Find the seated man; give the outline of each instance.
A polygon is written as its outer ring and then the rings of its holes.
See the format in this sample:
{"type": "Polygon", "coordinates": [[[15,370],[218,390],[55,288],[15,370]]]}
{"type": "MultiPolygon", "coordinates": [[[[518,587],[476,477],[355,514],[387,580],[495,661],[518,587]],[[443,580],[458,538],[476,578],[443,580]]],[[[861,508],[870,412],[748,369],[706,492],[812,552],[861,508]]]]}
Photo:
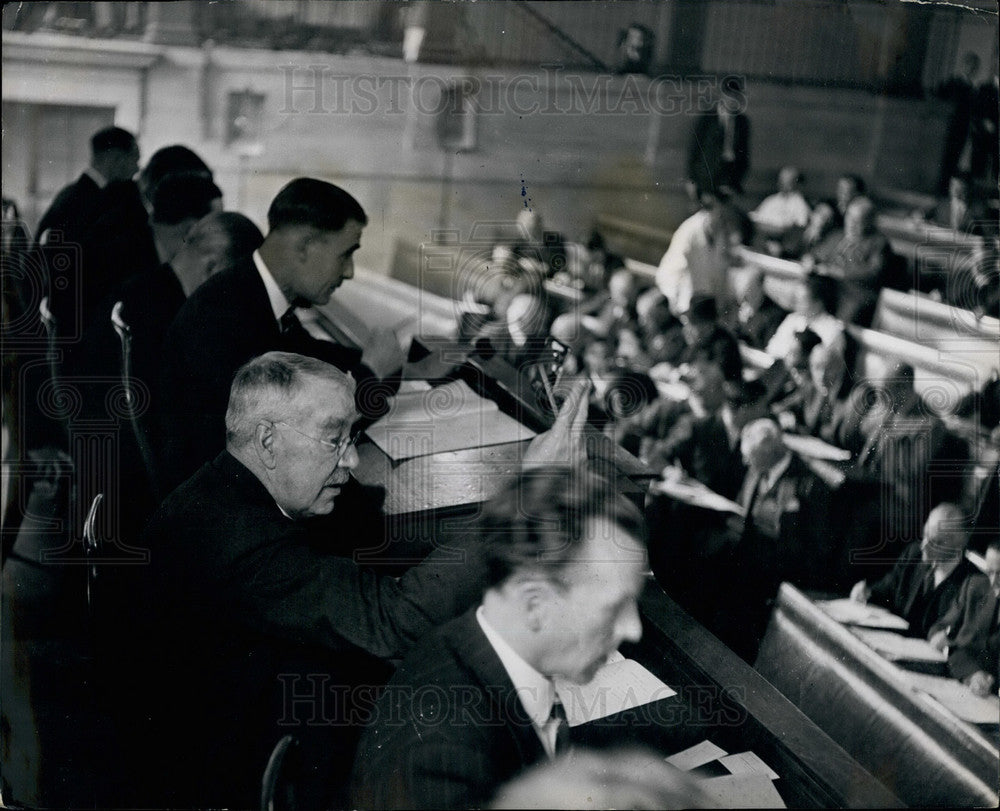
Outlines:
{"type": "Polygon", "coordinates": [[[692,363],[700,359],[718,364],[722,370],[726,381],[737,384],[742,381],[743,362],[738,343],[732,332],[720,323],[717,303],[714,297],[700,294],[691,297],[689,309],[682,317],[687,348],[681,358],[681,363],[692,363]]]}
{"type": "Polygon", "coordinates": [[[931,504],[961,500],[969,454],[968,443],[947,430],[943,422],[930,411],[914,388],[914,369],[905,362],[877,359],[878,366],[872,369],[863,386],[855,386],[837,433],[837,445],[856,453],[852,475],[879,483],[883,491],[883,531],[889,539],[916,539],[931,504]]]}
{"type": "Polygon", "coordinates": [[[764,273],[758,269],[751,272],[743,282],[742,288],[738,293],[739,306],[736,331],[737,336],[752,348],[764,349],[788,313],[764,292],[764,273]]]}
{"type": "Polygon", "coordinates": [[[363,808],[482,808],[503,784],[529,767],[553,757],[569,745],[569,729],[553,677],[586,684],[621,642],[639,640],[642,630],[636,601],[643,585],[646,562],[643,519],[639,511],[606,480],[580,470],[555,468],[525,474],[484,509],[481,532],[489,578],[480,606],[427,635],[414,647],[381,696],[360,745],[354,771],[353,804],[363,808]]]}
{"type": "MultiPolygon", "coordinates": [[[[129,608],[118,613],[123,623],[111,668],[133,713],[127,735],[139,784],[138,805],[252,806],[259,796],[259,781],[273,744],[293,728],[300,740],[304,779],[318,798],[338,803],[366,699],[355,687],[380,684],[388,674],[387,660],[397,658],[434,626],[466,610],[482,592],[484,576],[474,544],[457,543],[431,553],[424,562],[397,578],[354,563],[355,552],[380,550],[385,545],[385,523],[349,478],[358,461],[350,428],[357,418],[353,379],[329,364],[304,356],[272,351],[247,363],[236,373],[226,417],[226,449],[171,494],[150,520],[140,546],[150,551],[149,566],[129,567],[129,608]]],[[[524,462],[573,459],[579,449],[571,442],[585,417],[586,385],[577,384],[551,430],[534,438],[524,462]]]]}
{"type": "Polygon", "coordinates": [[[745,509],[745,519],[732,521],[732,528],[738,535],[727,572],[723,572],[715,631],[740,655],[752,662],[766,627],[771,605],[780,583],[787,580],[805,588],[823,588],[835,562],[836,540],[830,528],[830,491],[805,463],[785,447],[780,428],[772,419],[764,418],[748,423],[743,430],[740,446],[747,472],[737,501],[745,509]]]}
{"type": "Polygon", "coordinates": [[[280,190],[268,210],[269,233],[250,261],[212,277],[189,297],[181,308],[165,339],[160,395],[164,404],[165,431],[171,442],[162,449],[168,466],[167,486],[175,486],[220,450],[229,384],[236,369],[251,358],[273,349],[314,356],[353,374],[358,382],[359,407],[366,417],[377,413],[385,398],[373,395],[385,387],[378,381],[399,372],[405,359],[394,335],[386,330],[373,330],[370,344],[360,349],[338,344],[315,322],[314,305],[326,305],[335,289],[354,275],[353,255],[358,248],[367,217],[359,203],[347,192],[331,184],[309,178],[297,178],[280,190]]]}
{"type": "Polygon", "coordinates": [[[780,171],[778,177],[778,191],[764,199],[750,214],[751,219],[760,227],[766,229],[771,235],[779,237],[790,229],[797,228],[802,229],[809,223],[811,209],[801,192],[803,178],[798,169],[792,166],[785,166],[780,171]]]}
{"type": "Polygon", "coordinates": [[[1000,607],[1000,538],[993,538],[987,547],[985,555],[985,574],[972,573],[961,587],[952,606],[930,630],[930,644],[948,653],[948,667],[951,675],[965,683],[978,695],[986,695],[995,690],[1000,662],[1000,625],[997,620],[1000,607]]]}
{"type": "MultiPolygon", "coordinates": [[[[971,196],[969,176],[965,174],[959,174],[949,178],[948,197],[937,204],[926,217],[932,222],[963,234],[974,235],[984,235],[984,227],[990,220],[988,212],[980,202],[971,196]]],[[[995,223],[990,224],[995,231],[995,223]]]]}
{"type": "Polygon", "coordinates": [[[873,585],[864,580],[857,582],[852,589],[850,597],[861,603],[870,602],[884,607],[909,621],[909,636],[927,637],[931,629],[948,611],[962,584],[976,570],[964,556],[968,538],[962,510],[954,503],[941,503],[931,511],[925,523],[922,541],[908,544],[891,570],[873,585]]]}
{"type": "Polygon", "coordinates": [[[837,316],[843,322],[868,326],[873,316],[879,290],[886,284],[893,267],[893,255],[887,239],[876,228],[874,203],[868,198],[858,197],[849,204],[844,219],[844,231],[838,239],[834,234],[811,254],[815,262],[840,283],[840,292],[837,316]]]}
{"type": "Polygon", "coordinates": [[[790,350],[795,334],[807,328],[813,331],[826,344],[844,344],[844,325],[832,314],[837,308],[837,285],[834,279],[816,274],[809,274],[802,281],[796,290],[794,311],[786,316],[766,345],[766,352],[776,358],[784,358],[790,350]]]}
{"type": "Polygon", "coordinates": [[[808,397],[803,401],[801,409],[801,425],[809,435],[818,437],[831,444],[836,444],[837,430],[851,404],[850,394],[852,387],[843,353],[838,346],[820,344],[813,349],[808,360],[811,383],[808,397]]]}
{"type": "Polygon", "coordinates": [[[648,406],[638,415],[621,421],[616,427],[617,441],[627,446],[634,443],[631,437],[639,437],[639,456],[654,469],[661,470],[668,465],[676,466],[717,492],[731,498],[735,496],[742,478],[739,459],[738,443],[741,426],[737,424],[738,410],[727,403],[726,384],[719,365],[701,359],[690,367],[686,380],[691,394],[686,401],[680,402],[661,398],[648,406]]]}

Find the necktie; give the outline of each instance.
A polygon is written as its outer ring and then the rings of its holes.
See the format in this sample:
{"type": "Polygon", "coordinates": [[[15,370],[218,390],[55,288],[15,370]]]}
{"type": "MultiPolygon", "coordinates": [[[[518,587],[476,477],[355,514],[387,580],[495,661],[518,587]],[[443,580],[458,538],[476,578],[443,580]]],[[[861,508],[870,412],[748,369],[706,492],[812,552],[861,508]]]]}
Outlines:
{"type": "Polygon", "coordinates": [[[570,736],[570,729],[565,710],[561,701],[557,693],[555,695],[549,719],[549,725],[555,725],[554,752],[556,756],[567,753],[571,747],[570,736]]]}
{"type": "Polygon", "coordinates": [[[289,307],[287,311],[283,314],[279,320],[279,328],[282,335],[297,335],[304,331],[304,329],[294,310],[294,307],[289,307]]]}

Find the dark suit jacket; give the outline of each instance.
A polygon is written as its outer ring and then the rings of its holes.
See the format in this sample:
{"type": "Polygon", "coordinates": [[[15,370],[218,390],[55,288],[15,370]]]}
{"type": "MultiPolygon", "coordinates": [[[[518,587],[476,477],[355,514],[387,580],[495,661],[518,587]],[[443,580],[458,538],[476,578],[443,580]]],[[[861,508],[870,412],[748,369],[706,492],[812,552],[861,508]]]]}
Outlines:
{"type": "Polygon", "coordinates": [[[711,334],[696,343],[688,345],[681,358],[681,363],[692,363],[699,359],[706,359],[720,365],[724,376],[727,381],[738,382],[742,380],[743,361],[739,349],[738,341],[731,331],[716,323],[711,334]]]}
{"type": "Polygon", "coordinates": [[[88,229],[96,220],[100,213],[101,190],[90,176],[84,172],[75,182],[65,187],[57,194],[39,222],[36,236],[41,237],[47,230],[62,231],[64,242],[79,242],[88,229]]]}
{"type": "Polygon", "coordinates": [[[885,576],[871,586],[871,602],[885,607],[907,620],[910,624],[908,633],[912,636],[926,637],[932,627],[949,609],[965,579],[977,570],[964,558],[950,575],[940,584],[927,593],[923,593],[923,582],[929,568],[922,560],[919,541],[907,545],[894,566],[885,576]]]}
{"type": "Polygon", "coordinates": [[[321,359],[353,374],[358,383],[358,406],[371,401],[364,388],[376,382],[370,370],[361,364],[361,351],[302,335],[282,335],[269,302],[264,285],[252,260],[238,267],[218,273],[201,285],[181,307],[164,340],[160,384],[156,399],[162,404],[163,435],[166,439],[159,455],[164,459],[166,486],[176,485],[223,448],[225,435],[224,419],[233,375],[248,360],[272,350],[290,351],[321,359]]]}
{"type": "Polygon", "coordinates": [[[735,127],[733,148],[735,160],[731,166],[727,166],[722,159],[724,131],[717,112],[713,111],[700,116],[695,125],[688,151],[687,164],[688,177],[702,192],[716,192],[721,185],[728,185],[737,191],[742,191],[742,184],[750,166],[750,120],[743,114],[737,114],[733,122],[735,127]]]}
{"type": "Polygon", "coordinates": [[[984,671],[1000,679],[1000,628],[998,624],[998,610],[1000,601],[990,585],[988,578],[980,573],[974,573],[967,578],[959,590],[954,602],[948,611],[931,629],[931,634],[941,630],[947,630],[949,643],[948,669],[954,677],[963,680],[978,671],[984,671]]]}
{"type": "Polygon", "coordinates": [[[377,704],[372,725],[364,733],[355,764],[352,797],[353,808],[474,808],[484,806],[501,785],[524,769],[545,759],[545,751],[501,662],[479,626],[473,609],[427,636],[411,652],[391,680],[377,704]]]}
{"type": "MultiPolygon", "coordinates": [[[[803,587],[821,587],[834,562],[835,544],[830,532],[830,490],[808,467],[801,459],[793,454],[787,468],[766,493],[757,493],[745,524],[741,543],[748,568],[746,572],[759,571],[759,577],[775,588],[784,579],[803,587]]],[[[760,475],[748,471],[737,501],[746,509],[759,486],[760,475]]]]}
{"type": "MultiPolygon", "coordinates": [[[[664,410],[674,417],[658,425],[653,423],[658,435],[648,436],[643,444],[643,456],[653,468],[660,469],[675,460],[693,477],[727,498],[734,498],[739,490],[745,472],[738,444],[732,445],[723,420],[719,414],[696,418],[689,410],[682,410],[672,404],[664,410]]],[[[650,407],[655,410],[663,408],[659,402],[650,407]]]]}
{"type": "Polygon", "coordinates": [[[838,443],[838,430],[845,420],[852,405],[850,395],[852,386],[846,373],[839,389],[828,397],[823,396],[817,388],[811,387],[801,406],[801,419],[802,425],[808,433],[834,445],[838,443]]]}
{"type": "Polygon", "coordinates": [[[397,579],[354,564],[352,552],[382,543],[382,520],[358,507],[359,489],[344,487],[333,516],[299,523],[285,517],[256,476],[225,451],[169,496],[150,520],[141,545],[150,551],[149,566],[129,567],[129,610],[122,613],[130,644],[118,644],[115,668],[126,670],[130,651],[139,648],[130,672],[142,695],[132,697],[138,718],[153,717],[149,725],[139,725],[133,739],[137,753],[148,757],[154,780],[142,804],[250,807],[257,801],[261,776],[269,750],[284,733],[293,732],[308,745],[317,776],[346,778],[353,754],[353,735],[364,721],[364,701],[355,688],[381,684],[388,675],[383,661],[399,657],[431,628],[461,613],[479,599],[485,578],[472,542],[459,562],[439,551],[397,579]]]}
{"type": "Polygon", "coordinates": [[[742,338],[746,343],[753,347],[764,349],[771,338],[788,313],[770,298],[765,296],[760,306],[746,320],[741,322],[737,329],[738,336],[742,338]]]}

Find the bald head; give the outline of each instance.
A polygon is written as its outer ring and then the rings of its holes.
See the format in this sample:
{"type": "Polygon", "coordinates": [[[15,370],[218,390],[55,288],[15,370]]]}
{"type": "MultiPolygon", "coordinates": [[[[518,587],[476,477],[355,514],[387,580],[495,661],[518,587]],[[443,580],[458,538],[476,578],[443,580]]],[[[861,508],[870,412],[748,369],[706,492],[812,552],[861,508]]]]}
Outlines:
{"type": "Polygon", "coordinates": [[[820,343],[813,348],[809,356],[809,367],[811,380],[816,387],[822,391],[829,391],[839,387],[847,368],[843,352],[839,347],[820,343]]]}
{"type": "Polygon", "coordinates": [[[968,542],[969,537],[963,510],[957,504],[945,502],[932,509],[925,523],[921,545],[922,556],[925,562],[937,565],[943,565],[959,559],[963,554],[968,542]]]}
{"type": "Polygon", "coordinates": [[[762,418],[748,423],[743,430],[741,441],[741,453],[745,463],[752,472],[759,474],[765,473],[780,461],[787,452],[783,442],[781,429],[774,421],[768,418],[762,418]]]}

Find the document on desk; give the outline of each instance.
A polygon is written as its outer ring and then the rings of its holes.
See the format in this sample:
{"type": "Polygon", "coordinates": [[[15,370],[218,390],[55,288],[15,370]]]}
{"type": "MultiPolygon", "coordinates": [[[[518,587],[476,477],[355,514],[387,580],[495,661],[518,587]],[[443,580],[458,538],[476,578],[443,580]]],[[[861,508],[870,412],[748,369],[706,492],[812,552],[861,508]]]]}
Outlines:
{"type": "Polygon", "coordinates": [[[721,808],[783,808],[787,807],[771,780],[764,774],[735,774],[726,776],[709,778],[698,782],[699,787],[721,808]]]}
{"type": "Polygon", "coordinates": [[[996,693],[983,697],[977,696],[961,681],[951,678],[911,672],[905,672],[905,678],[911,687],[928,695],[961,719],[974,724],[1000,724],[1000,700],[996,693]]]}
{"type": "Polygon", "coordinates": [[[700,743],[666,758],[667,763],[683,771],[690,771],[720,758],[727,756],[727,752],[707,739],[700,743]]]}
{"type": "Polygon", "coordinates": [[[651,486],[651,491],[662,493],[686,504],[718,512],[730,512],[740,516],[744,515],[744,508],[737,503],[720,495],[702,483],[694,479],[685,479],[681,480],[661,480],[653,482],[651,486]]]}
{"type": "Polygon", "coordinates": [[[943,665],[946,661],[946,655],[932,646],[924,639],[904,636],[890,631],[860,628],[856,628],[852,631],[869,645],[890,661],[899,662],[937,663],[943,665]]]}
{"type": "Polygon", "coordinates": [[[622,657],[618,654],[601,667],[589,683],[581,685],[557,678],[554,683],[565,710],[569,726],[574,727],[592,721],[676,695],[675,691],[636,661],[622,657]]]}
{"type": "Polygon", "coordinates": [[[850,451],[834,446],[816,437],[790,433],[783,433],[784,443],[788,449],[804,457],[834,462],[843,462],[850,461],[851,457],[850,451]]]}
{"type": "Polygon", "coordinates": [[[394,461],[451,451],[522,441],[535,437],[535,432],[499,410],[496,403],[477,394],[464,381],[458,380],[431,389],[412,385],[396,394],[390,412],[367,429],[367,434],[376,445],[394,461]]]}
{"type": "Polygon", "coordinates": [[[892,613],[883,607],[862,603],[846,598],[818,602],[817,606],[834,620],[843,624],[859,626],[869,628],[906,632],[909,626],[908,621],[892,613]]]}

